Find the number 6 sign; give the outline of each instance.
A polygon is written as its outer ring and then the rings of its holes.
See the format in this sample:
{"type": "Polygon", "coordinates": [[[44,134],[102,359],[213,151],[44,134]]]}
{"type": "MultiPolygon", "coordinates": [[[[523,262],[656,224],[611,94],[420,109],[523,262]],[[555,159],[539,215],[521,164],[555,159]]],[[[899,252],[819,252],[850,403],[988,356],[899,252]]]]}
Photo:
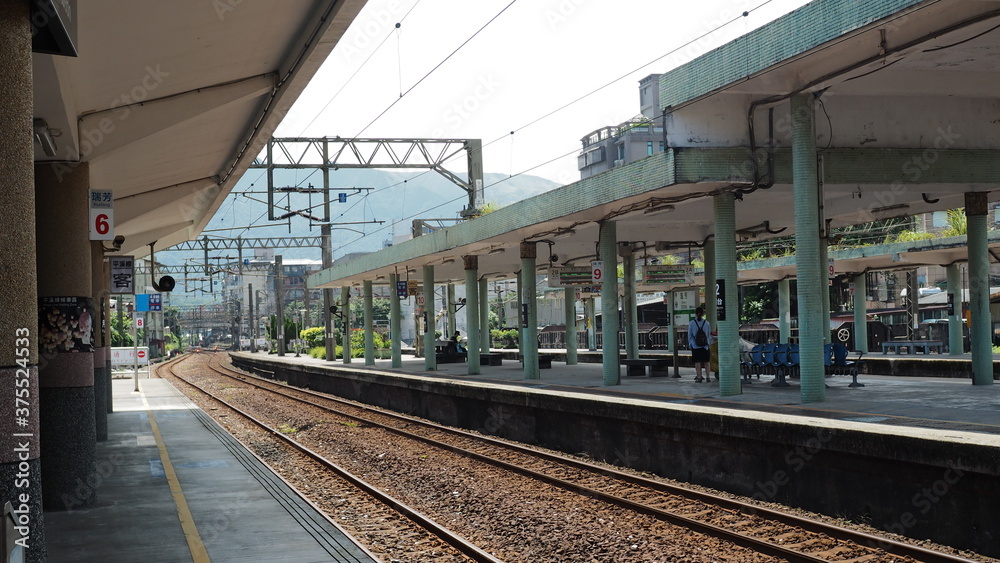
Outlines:
{"type": "Polygon", "coordinates": [[[604,272],[603,261],[597,260],[591,262],[592,270],[592,280],[594,284],[602,284],[604,280],[604,272]]]}
{"type": "Polygon", "coordinates": [[[90,190],[90,240],[114,240],[113,223],[113,196],[111,191],[105,190],[90,190]]]}

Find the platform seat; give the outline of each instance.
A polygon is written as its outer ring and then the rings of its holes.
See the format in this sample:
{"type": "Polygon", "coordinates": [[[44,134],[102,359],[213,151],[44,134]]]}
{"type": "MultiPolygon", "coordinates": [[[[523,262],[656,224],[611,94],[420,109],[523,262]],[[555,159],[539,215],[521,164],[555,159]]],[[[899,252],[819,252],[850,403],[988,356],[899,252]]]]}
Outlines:
{"type": "Polygon", "coordinates": [[[673,366],[673,362],[672,358],[641,358],[637,359],[624,359],[620,360],[620,364],[627,367],[626,376],[645,376],[647,366],[649,369],[649,375],[652,377],[664,377],[669,376],[669,368],[673,366]]]}

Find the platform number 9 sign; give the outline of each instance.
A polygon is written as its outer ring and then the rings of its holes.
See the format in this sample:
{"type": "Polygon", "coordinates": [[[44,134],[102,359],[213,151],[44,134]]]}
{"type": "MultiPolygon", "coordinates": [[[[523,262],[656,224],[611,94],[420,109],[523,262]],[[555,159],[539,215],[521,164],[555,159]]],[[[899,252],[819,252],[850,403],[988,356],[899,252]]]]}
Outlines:
{"type": "Polygon", "coordinates": [[[603,261],[597,260],[591,262],[592,270],[592,282],[595,284],[602,284],[604,280],[604,272],[603,261]]]}

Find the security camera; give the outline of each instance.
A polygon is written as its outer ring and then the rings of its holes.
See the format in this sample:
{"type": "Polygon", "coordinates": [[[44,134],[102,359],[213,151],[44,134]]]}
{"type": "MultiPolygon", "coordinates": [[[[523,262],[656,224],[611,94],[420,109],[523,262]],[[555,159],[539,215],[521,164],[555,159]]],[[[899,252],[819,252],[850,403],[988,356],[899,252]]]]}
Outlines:
{"type": "Polygon", "coordinates": [[[112,244],[115,250],[120,250],[126,238],[122,235],[118,235],[113,239],[112,244]]]}

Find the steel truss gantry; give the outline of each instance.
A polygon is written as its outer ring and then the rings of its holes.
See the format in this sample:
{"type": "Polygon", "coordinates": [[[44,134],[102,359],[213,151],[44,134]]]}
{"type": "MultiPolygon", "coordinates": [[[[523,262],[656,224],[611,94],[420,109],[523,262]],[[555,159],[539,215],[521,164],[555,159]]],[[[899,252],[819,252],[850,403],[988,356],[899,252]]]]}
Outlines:
{"type": "Polygon", "coordinates": [[[465,190],[468,195],[468,204],[462,212],[463,217],[475,217],[483,201],[483,168],[481,139],[412,139],[315,137],[269,138],[263,157],[254,160],[250,168],[267,169],[269,220],[276,220],[274,199],[275,193],[279,191],[274,185],[273,170],[278,169],[321,169],[323,174],[324,221],[328,222],[330,215],[330,191],[329,170],[358,168],[411,169],[426,169],[435,171],[465,190]],[[446,168],[445,164],[462,152],[466,151],[467,173],[464,177],[446,168]]]}

